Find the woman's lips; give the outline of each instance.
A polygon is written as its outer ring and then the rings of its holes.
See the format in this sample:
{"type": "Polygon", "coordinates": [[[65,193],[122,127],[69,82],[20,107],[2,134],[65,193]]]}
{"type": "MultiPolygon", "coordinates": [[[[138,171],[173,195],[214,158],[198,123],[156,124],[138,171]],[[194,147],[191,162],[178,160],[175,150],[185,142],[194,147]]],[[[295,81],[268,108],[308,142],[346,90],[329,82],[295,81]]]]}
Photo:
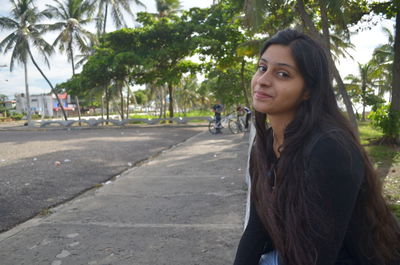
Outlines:
{"type": "Polygon", "coordinates": [[[255,91],[254,93],[254,97],[257,99],[269,99],[273,97],[263,92],[259,91],[255,91]]]}

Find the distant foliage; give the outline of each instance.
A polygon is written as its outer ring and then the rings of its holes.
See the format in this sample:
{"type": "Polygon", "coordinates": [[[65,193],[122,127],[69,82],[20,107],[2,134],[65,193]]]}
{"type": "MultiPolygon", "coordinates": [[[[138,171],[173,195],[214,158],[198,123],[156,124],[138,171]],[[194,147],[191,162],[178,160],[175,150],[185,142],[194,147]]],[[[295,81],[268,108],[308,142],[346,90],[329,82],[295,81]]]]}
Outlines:
{"type": "Polygon", "coordinates": [[[369,114],[368,118],[371,119],[372,125],[383,130],[384,135],[393,138],[400,134],[400,112],[390,111],[390,104],[388,105],[384,105],[373,111],[369,114]]]}

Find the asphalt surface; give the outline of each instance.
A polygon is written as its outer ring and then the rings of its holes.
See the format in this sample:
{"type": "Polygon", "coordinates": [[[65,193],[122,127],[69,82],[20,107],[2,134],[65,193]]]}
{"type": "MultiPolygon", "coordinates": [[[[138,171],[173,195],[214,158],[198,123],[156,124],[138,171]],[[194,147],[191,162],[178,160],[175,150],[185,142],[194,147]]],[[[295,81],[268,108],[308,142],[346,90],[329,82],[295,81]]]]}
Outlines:
{"type": "Polygon", "coordinates": [[[0,130],[0,233],[40,213],[45,213],[48,208],[69,200],[85,191],[118,175],[122,172],[155,155],[177,144],[202,131],[208,130],[204,127],[172,127],[154,126],[154,127],[83,129],[53,129],[45,130],[37,129],[29,130],[22,128],[22,130],[0,130]]]}
{"type": "MultiPolygon", "coordinates": [[[[196,135],[140,165],[126,171],[120,176],[98,188],[89,190],[72,200],[53,208],[49,214],[41,217],[38,216],[0,235],[0,256],[2,265],[33,265],[37,264],[66,265],[95,265],[99,264],[126,265],[148,265],[152,264],[179,265],[221,265],[232,264],[238,242],[242,233],[246,199],[245,175],[247,160],[248,141],[246,136],[229,134],[211,135],[206,131],[196,135]]],[[[84,137],[80,132],[76,144],[68,143],[69,149],[91,149],[95,147],[86,142],[78,140],[84,137]]],[[[153,136],[142,136],[157,139],[167,132],[154,130],[149,132],[153,136]]],[[[90,173],[91,167],[96,168],[96,162],[91,161],[87,171],[79,177],[84,178],[90,173]]],[[[120,141],[126,145],[132,145],[134,141],[126,139],[120,141]]],[[[122,152],[121,158],[127,156],[129,152],[122,152]]],[[[104,144],[108,141],[92,140],[104,144]]],[[[175,129],[167,131],[173,135],[175,129]]],[[[188,134],[194,133],[190,129],[188,134]]],[[[29,156],[29,163],[33,156],[29,156]]],[[[48,162],[49,167],[54,166],[48,162]]],[[[99,139],[109,138],[104,136],[99,139]]]]}

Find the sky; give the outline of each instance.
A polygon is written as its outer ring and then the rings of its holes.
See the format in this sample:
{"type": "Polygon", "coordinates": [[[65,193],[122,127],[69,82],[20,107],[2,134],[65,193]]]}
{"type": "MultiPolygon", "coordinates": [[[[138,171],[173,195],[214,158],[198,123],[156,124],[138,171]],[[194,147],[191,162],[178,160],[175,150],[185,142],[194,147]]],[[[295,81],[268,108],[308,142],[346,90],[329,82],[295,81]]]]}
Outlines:
{"type": "MultiPolygon", "coordinates": [[[[349,74],[358,74],[358,67],[357,62],[366,63],[371,58],[373,49],[379,45],[387,42],[387,38],[382,31],[382,25],[393,29],[394,20],[383,20],[370,30],[362,31],[351,37],[352,42],[355,46],[355,49],[349,51],[355,59],[341,59],[338,65],[339,71],[343,77],[349,74]]],[[[5,55],[1,52],[0,57],[0,94],[4,94],[13,100],[15,93],[25,93],[24,73],[23,66],[18,64],[14,68],[13,72],[10,72],[9,67],[11,52],[5,55]]],[[[41,67],[54,86],[69,79],[72,75],[72,71],[71,66],[67,59],[66,55],[56,52],[50,59],[51,68],[49,69],[39,57],[36,58],[41,67]]],[[[28,81],[30,94],[35,94],[50,93],[50,88],[43,78],[31,62],[28,68],[28,81]]],[[[213,0],[181,0],[182,5],[182,9],[188,9],[192,7],[198,7],[203,8],[208,7],[212,4],[213,0]]],[[[141,11],[156,12],[155,0],[141,0],[146,6],[147,10],[133,5],[133,12],[141,11]]],[[[0,16],[8,16],[11,6],[8,0],[0,0],[2,3],[0,6],[0,16]]],[[[40,10],[44,8],[46,3],[52,3],[51,0],[36,1],[40,10]]],[[[50,43],[54,41],[56,33],[45,35],[45,39],[50,43]]],[[[0,33],[0,41],[4,39],[10,32],[3,30],[0,33]]],[[[128,26],[133,26],[134,22],[130,18],[126,19],[128,26]]],[[[106,26],[109,32],[112,28],[111,25],[106,26]]],[[[77,69],[78,73],[82,69],[77,69]]]]}

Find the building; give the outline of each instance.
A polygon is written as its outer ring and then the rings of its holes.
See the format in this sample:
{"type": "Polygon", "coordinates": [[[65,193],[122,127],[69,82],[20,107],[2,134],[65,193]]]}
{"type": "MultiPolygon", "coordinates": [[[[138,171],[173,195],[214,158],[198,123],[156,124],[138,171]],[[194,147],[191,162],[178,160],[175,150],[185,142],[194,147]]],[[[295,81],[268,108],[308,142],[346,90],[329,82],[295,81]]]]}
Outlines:
{"type": "Polygon", "coordinates": [[[0,117],[6,117],[14,112],[16,107],[16,101],[14,100],[7,100],[3,99],[2,101],[0,98],[0,117]]]}
{"type": "Polygon", "coordinates": [[[16,108],[16,101],[14,100],[6,100],[4,101],[0,101],[0,107],[4,108],[8,110],[11,110],[16,108]]]}
{"type": "MultiPolygon", "coordinates": [[[[56,98],[50,94],[42,94],[40,95],[30,95],[30,105],[32,114],[38,114],[44,117],[48,117],[61,116],[61,108],[56,98]]],[[[27,113],[27,100],[25,94],[21,93],[16,95],[16,113],[27,113]]],[[[63,93],[58,95],[64,109],[68,112],[75,111],[75,105],[71,104],[70,97],[67,93],[63,93]]]]}

